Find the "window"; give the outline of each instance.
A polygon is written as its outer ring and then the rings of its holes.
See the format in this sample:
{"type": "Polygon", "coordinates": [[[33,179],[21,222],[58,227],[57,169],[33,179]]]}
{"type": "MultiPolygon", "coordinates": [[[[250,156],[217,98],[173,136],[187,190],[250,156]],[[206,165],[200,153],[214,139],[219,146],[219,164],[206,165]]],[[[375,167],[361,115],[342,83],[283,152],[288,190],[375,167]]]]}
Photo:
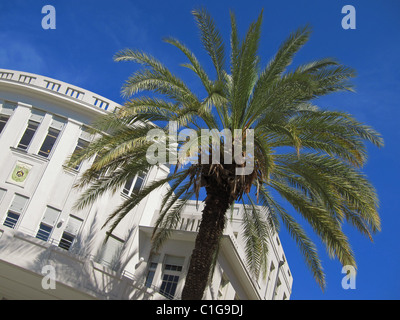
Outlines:
{"type": "Polygon", "coordinates": [[[67,232],[64,232],[60,241],[59,246],[59,247],[68,251],[71,247],[74,240],[75,240],[75,236],[72,235],[67,232]]]}
{"type": "Polygon", "coordinates": [[[277,277],[273,293],[273,300],[276,300],[280,291],[279,288],[281,284],[281,280],[279,276],[277,276],[277,277]]]}
{"type": "Polygon", "coordinates": [[[182,271],[182,266],[179,266],[170,264],[166,264],[165,266],[165,270],[176,271],[180,271],[178,272],[182,271]]]}
{"type": "MultiPolygon", "coordinates": [[[[78,139],[78,142],[76,147],[74,151],[74,153],[77,153],[86,148],[89,144],[89,142],[82,139],[78,139]]],[[[79,170],[81,163],[80,163],[76,165],[74,169],[77,170],[79,170]]]]}
{"type": "Polygon", "coordinates": [[[228,286],[230,282],[225,272],[223,272],[221,279],[221,280],[218,292],[218,299],[220,300],[224,299],[227,292],[229,286],[228,286]]]}
{"type": "Polygon", "coordinates": [[[152,255],[149,262],[149,266],[148,271],[145,282],[145,286],[149,288],[150,288],[153,282],[159,259],[159,255],[152,255]]]}
{"type": "Polygon", "coordinates": [[[27,150],[31,142],[34,135],[40,124],[41,123],[39,123],[35,121],[29,120],[27,128],[24,133],[18,145],[18,148],[23,150],[27,150]]]}
{"type": "Polygon", "coordinates": [[[70,216],[67,224],[64,230],[63,234],[59,243],[59,247],[65,249],[65,250],[69,250],[73,243],[78,233],[83,222],[83,220],[75,217],[74,216],[70,216]]]}
{"type": "MultiPolygon", "coordinates": [[[[82,130],[80,137],[79,137],[77,145],[74,151],[74,153],[80,152],[82,150],[87,148],[92,138],[91,134],[88,132],[88,128],[83,127],[82,130]]],[[[81,165],[81,163],[80,163],[76,165],[74,169],[77,170],[79,170],[81,165]]]]}
{"type": "Polygon", "coordinates": [[[0,114],[0,135],[3,130],[7,122],[10,117],[11,116],[0,114]]]}
{"type": "Polygon", "coordinates": [[[176,291],[183,265],[184,259],[185,258],[169,256],[167,255],[164,262],[164,267],[161,286],[160,291],[161,294],[170,299],[173,299],[176,291]]]}
{"type": "Polygon", "coordinates": [[[130,195],[131,191],[131,188],[133,184],[134,178],[130,178],[126,183],[123,189],[123,193],[127,195],[130,195]]]}
{"type": "Polygon", "coordinates": [[[8,121],[14,110],[15,106],[7,103],[8,104],[3,104],[0,114],[0,134],[1,134],[8,121]]]}
{"type": "Polygon", "coordinates": [[[23,150],[27,150],[39,126],[44,116],[45,115],[41,112],[36,110],[32,110],[32,112],[29,122],[28,120],[28,125],[17,147],[18,148],[23,150]]]}
{"type": "Polygon", "coordinates": [[[124,241],[112,235],[110,235],[107,241],[107,242],[104,243],[102,247],[99,255],[97,261],[99,263],[109,267],[114,270],[118,269],[118,268],[120,264],[120,259],[122,252],[124,244],[124,241]]]}
{"type": "Polygon", "coordinates": [[[62,129],[65,123],[61,120],[53,119],[53,120],[50,126],[46,137],[40,149],[38,154],[46,158],[48,158],[53,148],[62,129]]]}
{"type": "Polygon", "coordinates": [[[7,192],[7,190],[2,188],[0,188],[0,204],[3,198],[7,192]]]}
{"type": "Polygon", "coordinates": [[[14,213],[9,211],[7,214],[7,216],[3,224],[8,227],[14,229],[19,219],[20,215],[21,214],[14,213]]]}
{"type": "Polygon", "coordinates": [[[151,287],[153,281],[157,266],[157,263],[151,262],[149,268],[145,283],[145,286],[149,288],[151,287]]]}
{"type": "Polygon", "coordinates": [[[49,238],[52,231],[53,227],[47,225],[43,223],[41,223],[39,229],[39,230],[37,233],[36,238],[40,239],[47,242],[49,238]]]}
{"type": "Polygon", "coordinates": [[[47,135],[40,149],[38,154],[42,156],[47,158],[49,155],[55,143],[60,132],[61,131],[51,128],[50,127],[47,135]]]}
{"type": "Polygon", "coordinates": [[[142,174],[138,175],[135,182],[133,186],[132,193],[138,193],[140,190],[144,180],[145,176],[145,174],[142,174]]]}
{"type": "Polygon", "coordinates": [[[140,173],[140,174],[128,180],[125,185],[122,192],[126,195],[129,196],[131,196],[138,193],[140,190],[143,184],[146,174],[144,173],[140,173]]]}
{"type": "Polygon", "coordinates": [[[50,207],[47,207],[44,215],[39,227],[39,229],[35,237],[44,241],[48,241],[49,238],[58,218],[61,211],[50,207]]]}
{"type": "Polygon", "coordinates": [[[19,219],[25,208],[29,198],[16,194],[12,202],[6,217],[3,223],[6,226],[14,229],[19,219]]]}
{"type": "Polygon", "coordinates": [[[179,280],[179,276],[167,274],[164,274],[163,276],[163,280],[160,291],[161,294],[170,299],[173,299],[174,297],[177,286],[179,280]]]}
{"type": "MultiPolygon", "coordinates": [[[[99,172],[96,172],[95,171],[94,176],[96,179],[100,179],[103,176],[105,176],[105,173],[104,172],[100,174],[99,172]]],[[[101,158],[102,157],[98,154],[97,154],[93,162],[92,166],[92,168],[94,164],[98,162],[101,158]]]]}
{"type": "Polygon", "coordinates": [[[275,268],[275,266],[273,262],[271,262],[270,268],[270,272],[272,272],[275,268]]]}

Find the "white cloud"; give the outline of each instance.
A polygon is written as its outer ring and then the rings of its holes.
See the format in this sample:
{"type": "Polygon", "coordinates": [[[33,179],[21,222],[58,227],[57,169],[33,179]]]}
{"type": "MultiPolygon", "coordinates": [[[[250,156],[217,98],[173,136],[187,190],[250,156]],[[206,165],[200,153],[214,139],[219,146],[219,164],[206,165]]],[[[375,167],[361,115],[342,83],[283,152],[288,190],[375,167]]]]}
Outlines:
{"type": "Polygon", "coordinates": [[[8,35],[0,34],[0,67],[8,69],[31,72],[33,73],[42,74],[46,73],[46,65],[44,60],[35,46],[27,41],[17,40],[8,35]]]}

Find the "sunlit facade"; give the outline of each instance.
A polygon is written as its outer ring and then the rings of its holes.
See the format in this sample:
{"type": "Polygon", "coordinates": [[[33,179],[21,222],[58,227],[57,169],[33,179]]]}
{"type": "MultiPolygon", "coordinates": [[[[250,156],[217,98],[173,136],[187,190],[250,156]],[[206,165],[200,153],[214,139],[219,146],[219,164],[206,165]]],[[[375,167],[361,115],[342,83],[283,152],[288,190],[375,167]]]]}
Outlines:
{"type": "MultiPolygon", "coordinates": [[[[196,207],[194,202],[186,206],[179,225],[159,252],[150,254],[152,232],[159,210],[161,196],[165,190],[149,195],[122,221],[105,242],[107,228],[101,228],[110,213],[128,197],[135,196],[135,192],[151,181],[169,174],[169,168],[163,165],[155,166],[146,174],[129,181],[118,193],[105,195],[90,207],[79,211],[72,208],[80,192],[73,187],[79,176],[92,162],[84,162],[74,168],[65,166],[66,159],[77,149],[82,149],[94,139],[86,130],[94,118],[109,112],[114,112],[120,106],[113,101],[81,88],[43,76],[0,68],[0,299],[125,299],[142,300],[179,299],[183,287],[190,256],[201,217],[202,206],[196,207]]],[[[204,295],[204,299],[244,299],[257,300],[290,299],[293,279],[277,234],[271,234],[267,276],[254,277],[247,269],[241,235],[241,218],[244,207],[236,205],[225,229],[213,278],[204,295]]]]}

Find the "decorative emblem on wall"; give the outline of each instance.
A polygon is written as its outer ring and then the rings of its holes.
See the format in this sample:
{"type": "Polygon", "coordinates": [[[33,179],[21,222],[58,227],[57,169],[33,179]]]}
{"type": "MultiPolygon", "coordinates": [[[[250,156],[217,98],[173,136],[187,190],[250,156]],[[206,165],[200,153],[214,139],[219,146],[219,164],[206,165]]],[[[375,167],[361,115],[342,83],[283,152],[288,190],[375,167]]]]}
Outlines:
{"type": "Polygon", "coordinates": [[[20,186],[24,186],[24,184],[31,169],[32,169],[32,165],[27,164],[19,161],[17,161],[12,172],[10,178],[9,176],[8,182],[10,182],[16,184],[20,186]]]}

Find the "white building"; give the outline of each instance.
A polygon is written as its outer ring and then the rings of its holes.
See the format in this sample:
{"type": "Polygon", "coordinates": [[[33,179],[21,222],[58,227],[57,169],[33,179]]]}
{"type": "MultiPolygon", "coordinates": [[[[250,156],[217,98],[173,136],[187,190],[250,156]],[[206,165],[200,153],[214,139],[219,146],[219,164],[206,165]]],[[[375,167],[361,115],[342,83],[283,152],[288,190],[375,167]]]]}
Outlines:
{"type": "MultiPolygon", "coordinates": [[[[110,237],[108,242],[104,244],[107,228],[100,229],[108,215],[137,188],[158,177],[167,175],[169,169],[165,166],[154,167],[145,177],[138,177],[116,194],[105,196],[89,208],[76,212],[72,208],[79,194],[73,187],[77,178],[91,163],[85,162],[76,168],[69,168],[64,165],[67,158],[76,148],[84,148],[91,138],[84,129],[94,118],[107,112],[113,112],[120,105],[94,93],[57,80],[29,73],[0,69],[0,299],[179,299],[201,215],[201,205],[197,211],[194,203],[186,207],[179,227],[157,255],[150,255],[150,239],[160,203],[160,194],[151,194],[123,220],[110,237]]],[[[293,280],[277,233],[271,237],[268,261],[269,270],[266,278],[255,279],[246,267],[241,239],[240,217],[243,207],[237,204],[233,212],[233,219],[229,220],[222,240],[217,264],[212,281],[205,294],[204,299],[289,299],[293,280]]]]}

